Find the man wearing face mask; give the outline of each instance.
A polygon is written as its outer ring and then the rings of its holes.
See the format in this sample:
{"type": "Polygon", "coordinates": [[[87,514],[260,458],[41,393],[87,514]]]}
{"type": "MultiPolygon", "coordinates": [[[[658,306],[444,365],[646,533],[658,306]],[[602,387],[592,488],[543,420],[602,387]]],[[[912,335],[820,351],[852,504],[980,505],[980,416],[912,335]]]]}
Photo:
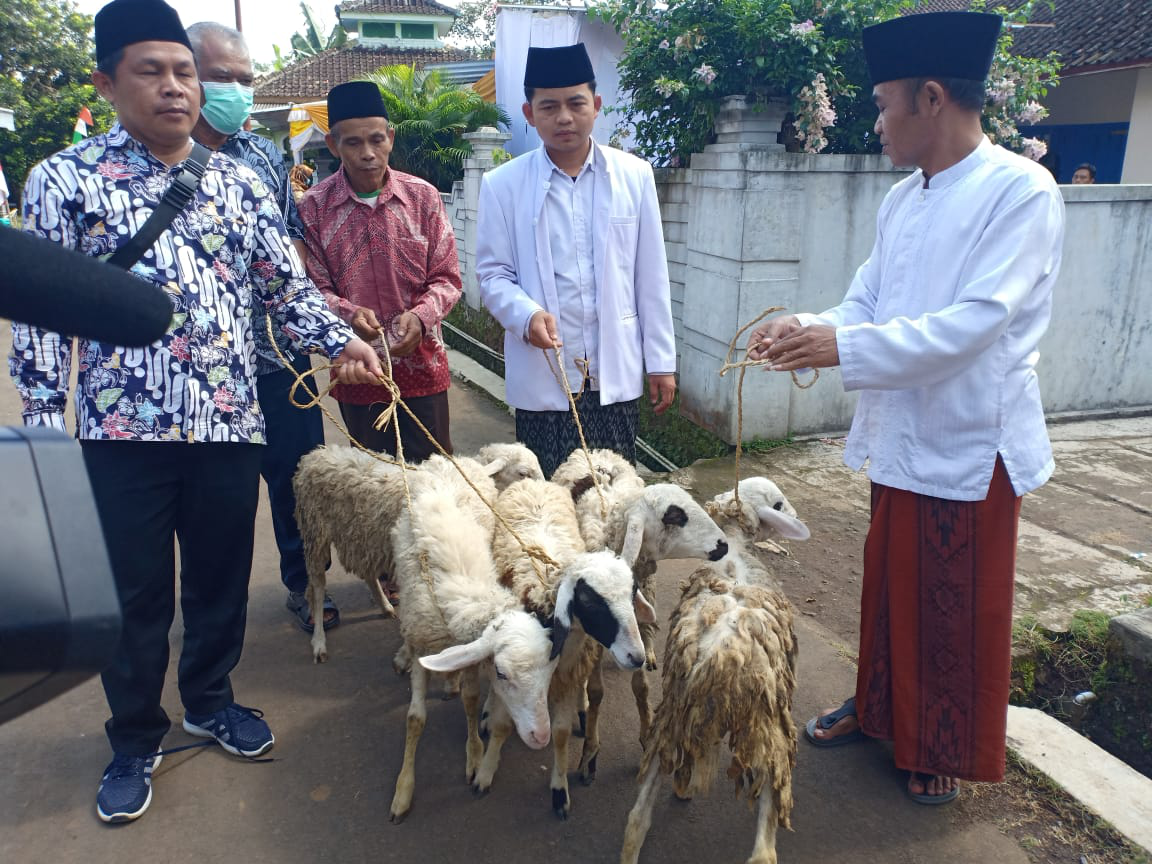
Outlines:
{"type": "MultiPolygon", "coordinates": [[[[241,128],[252,111],[254,71],[246,43],[241,32],[215,22],[199,22],[187,28],[204,94],[204,104],[192,134],[198,143],[234,158],[253,170],[271,191],[281,211],[287,232],[302,261],[307,258],[303,229],[283,157],[271,140],[241,128]]],[[[294,371],[284,368],[268,338],[267,313],[256,297],[252,318],[256,348],[255,367],[258,397],[265,418],[267,443],[262,455],[261,473],[266,482],[275,536],[280,554],[281,579],[288,591],[286,604],[304,630],[310,632],[315,624],[306,600],[307,576],[301,537],[295,518],[295,498],[291,481],[301,457],[323,443],[323,427],[319,412],[298,410],[289,401],[289,391],[295,379],[294,371]]],[[[286,337],[273,328],[276,345],[298,373],[306,372],[311,366],[307,356],[294,356],[286,337]]],[[[339,612],[330,597],[325,596],[323,625],[327,630],[339,624],[339,612]]]]}

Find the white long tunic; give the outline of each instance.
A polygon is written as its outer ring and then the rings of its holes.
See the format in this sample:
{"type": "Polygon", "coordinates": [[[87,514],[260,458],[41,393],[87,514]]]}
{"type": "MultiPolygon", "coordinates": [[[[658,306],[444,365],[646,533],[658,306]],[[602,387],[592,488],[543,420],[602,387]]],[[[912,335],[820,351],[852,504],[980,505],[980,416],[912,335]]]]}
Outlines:
{"type": "Polygon", "coordinates": [[[842,304],[817,316],[800,316],[803,323],[834,324],[845,388],[862,391],[846,447],[845,462],[856,471],[869,461],[868,477],[877,483],[939,498],[972,501],[985,499],[998,454],[1003,460],[1018,496],[1045,483],[1054,469],[1035,369],[1038,343],[1049,322],[1053,287],[1061,262],[1065,211],[1058,187],[1044,167],[984,140],[966,159],[931,178],[927,188],[920,170],[894,186],[879,209],[875,246],[869,259],[860,267],[842,304]]]}

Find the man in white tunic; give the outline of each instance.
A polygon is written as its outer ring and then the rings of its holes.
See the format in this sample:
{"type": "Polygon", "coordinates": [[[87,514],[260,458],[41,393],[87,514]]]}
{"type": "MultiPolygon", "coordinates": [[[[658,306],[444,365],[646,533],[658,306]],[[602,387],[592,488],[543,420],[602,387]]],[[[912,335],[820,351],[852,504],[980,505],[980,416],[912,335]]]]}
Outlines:
{"type": "Polygon", "coordinates": [[[540,135],[543,145],[488,173],[481,184],[476,274],[484,304],[505,329],[506,399],[516,410],[517,439],[534,450],[547,477],[580,444],[554,349],[562,348],[563,366],[589,447],[610,447],[634,462],[638,404],[647,370],[649,397],[656,413],[664,412],[675,398],[675,349],[667,268],[658,201],[651,165],[638,158],[596,143],[590,135],[602,103],[584,44],[554,48],[530,48],[526,67],[524,116],[540,135]]]}
{"type": "Polygon", "coordinates": [[[1012,596],[1020,496],[1044,483],[1054,470],[1035,369],[1039,341],[1047,327],[1062,247],[1065,212],[1060,192],[1046,169],[989,142],[981,128],[984,86],[1002,24],[998,16],[972,13],[934,13],[902,17],[864,30],[864,44],[879,114],[875,130],[893,163],[918,169],[891,189],[879,211],[875,246],[840,305],[821,314],[786,316],[759,328],[751,337],[749,358],[769,360],[774,371],[840,366],[845,387],[861,394],[844,457],[857,470],[867,461],[872,487],[872,520],[865,549],[859,672],[855,698],[807,723],[807,738],[817,746],[835,746],[868,736],[893,739],[896,766],[909,771],[908,792],[917,803],[940,804],[956,798],[960,779],[995,782],[1003,779],[1010,666],[1012,596]]]}

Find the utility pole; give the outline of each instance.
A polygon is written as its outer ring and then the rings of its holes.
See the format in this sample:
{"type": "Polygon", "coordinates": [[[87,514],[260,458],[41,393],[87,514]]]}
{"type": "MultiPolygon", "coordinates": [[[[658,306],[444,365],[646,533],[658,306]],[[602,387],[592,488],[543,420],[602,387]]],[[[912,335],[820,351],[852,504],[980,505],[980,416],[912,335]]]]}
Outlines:
{"type": "Polygon", "coordinates": [[[235,27],[237,31],[242,31],[241,4],[241,0],[234,0],[235,18],[236,23],[235,27]]]}

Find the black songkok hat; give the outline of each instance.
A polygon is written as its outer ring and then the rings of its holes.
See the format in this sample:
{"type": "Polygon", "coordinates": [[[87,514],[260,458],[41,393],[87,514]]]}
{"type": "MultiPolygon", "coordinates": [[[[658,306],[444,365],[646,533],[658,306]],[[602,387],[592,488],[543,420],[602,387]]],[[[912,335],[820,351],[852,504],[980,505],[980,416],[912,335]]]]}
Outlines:
{"type": "Polygon", "coordinates": [[[578,43],[574,45],[551,48],[529,48],[524,79],[524,88],[561,88],[574,86],[590,82],[595,79],[595,74],[584,44],[578,43]]]}
{"type": "Polygon", "coordinates": [[[328,119],[329,129],[342,120],[354,118],[375,117],[388,118],[387,110],[379,89],[374,83],[366,81],[354,81],[338,85],[330,90],[327,99],[328,119]]]}
{"type": "Polygon", "coordinates": [[[963,12],[939,12],[903,16],[863,29],[863,44],[872,85],[900,79],[937,77],[984,81],[992,64],[1003,19],[995,14],[963,12]]]}
{"type": "Polygon", "coordinates": [[[94,34],[97,62],[132,44],[148,41],[176,42],[191,49],[190,41],[176,11],[162,0],[113,0],[96,13],[94,21],[94,34]]]}

